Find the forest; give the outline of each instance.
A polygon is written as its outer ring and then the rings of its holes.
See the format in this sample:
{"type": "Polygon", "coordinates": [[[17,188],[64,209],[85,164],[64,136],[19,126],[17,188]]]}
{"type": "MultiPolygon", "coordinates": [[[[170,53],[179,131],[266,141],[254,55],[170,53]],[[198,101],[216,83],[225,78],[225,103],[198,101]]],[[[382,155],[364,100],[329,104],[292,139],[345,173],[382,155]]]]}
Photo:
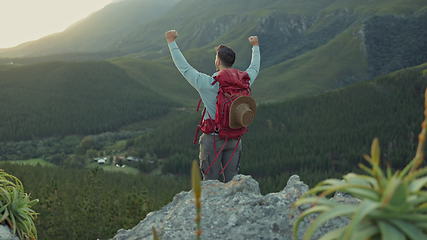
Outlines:
{"type": "MultiPolygon", "coordinates": [[[[414,151],[423,111],[423,92],[427,85],[426,72],[427,64],[422,66],[399,71],[379,78],[317,96],[303,98],[275,104],[263,105],[259,108],[255,122],[243,140],[243,152],[241,164],[241,173],[251,175],[261,182],[261,191],[266,192],[281,190],[290,175],[297,174],[306,182],[311,184],[327,177],[339,176],[357,167],[357,163],[363,161],[362,155],[369,152],[370,143],[376,136],[380,139],[385,162],[395,168],[400,168],[410,160],[414,151]]],[[[166,159],[163,168],[164,173],[187,174],[192,160],[197,159],[197,146],[192,146],[193,130],[199,118],[196,114],[184,114],[179,118],[173,120],[173,124],[167,124],[145,136],[140,136],[128,142],[129,149],[133,148],[152,153],[166,159]]]]}
{"type": "Polygon", "coordinates": [[[105,172],[100,169],[73,169],[57,167],[29,166],[2,163],[0,168],[17,177],[23,182],[26,192],[30,193],[32,199],[39,199],[39,203],[33,207],[39,214],[35,222],[40,239],[109,239],[120,229],[128,229],[134,226],[150,212],[158,209],[168,203],[177,192],[189,189],[189,179],[181,177],[164,176],[133,175],[118,173],[111,173],[105,172]]]}
{"type": "Polygon", "coordinates": [[[162,116],[177,104],[160,97],[149,89],[142,86],[136,81],[128,76],[125,71],[108,62],[50,62],[7,68],[0,71],[0,141],[7,141],[28,140],[36,138],[62,136],[74,134],[90,134],[116,130],[121,126],[146,119],[162,116]]]}

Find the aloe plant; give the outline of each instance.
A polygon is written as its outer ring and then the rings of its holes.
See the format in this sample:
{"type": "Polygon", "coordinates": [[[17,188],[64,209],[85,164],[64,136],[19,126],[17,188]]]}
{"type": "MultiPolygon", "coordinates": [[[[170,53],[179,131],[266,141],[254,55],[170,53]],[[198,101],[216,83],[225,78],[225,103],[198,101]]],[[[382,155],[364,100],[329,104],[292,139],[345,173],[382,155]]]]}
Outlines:
{"type": "Polygon", "coordinates": [[[9,174],[2,170],[0,170],[0,223],[6,223],[12,230],[14,234],[17,234],[20,239],[37,239],[37,233],[34,221],[37,214],[32,208],[39,200],[31,200],[29,195],[24,192],[24,188],[21,181],[17,178],[9,174]]]}
{"type": "Polygon", "coordinates": [[[414,159],[402,170],[393,171],[389,166],[384,172],[381,168],[379,139],[374,139],[371,148],[371,156],[364,156],[370,166],[359,164],[359,166],[366,174],[360,174],[350,173],[344,176],[342,180],[336,179],[329,179],[322,182],[309,191],[295,203],[295,207],[308,204],[312,206],[303,212],[297,219],[294,225],[294,239],[298,239],[298,232],[300,224],[305,217],[316,214],[315,218],[308,227],[303,236],[303,240],[311,240],[318,228],[331,219],[338,217],[349,217],[349,223],[345,226],[334,230],[322,236],[319,240],[423,240],[427,239],[427,192],[425,188],[427,184],[427,167],[420,168],[424,161],[424,149],[427,130],[427,92],[426,90],[425,119],[422,124],[422,130],[419,136],[418,148],[414,159]],[[359,199],[360,203],[356,205],[337,202],[326,197],[339,191],[350,194],[359,199]]]}

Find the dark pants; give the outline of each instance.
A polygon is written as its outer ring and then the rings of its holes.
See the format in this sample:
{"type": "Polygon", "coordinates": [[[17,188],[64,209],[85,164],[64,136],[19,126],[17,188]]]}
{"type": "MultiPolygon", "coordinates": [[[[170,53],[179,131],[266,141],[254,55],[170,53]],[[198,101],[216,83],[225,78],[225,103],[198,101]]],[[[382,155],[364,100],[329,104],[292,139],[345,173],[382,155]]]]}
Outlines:
{"type": "Polygon", "coordinates": [[[240,158],[242,149],[242,145],[241,140],[236,147],[238,140],[234,139],[230,139],[227,141],[221,139],[217,136],[202,134],[199,139],[200,149],[199,157],[200,161],[200,166],[203,176],[203,180],[219,180],[225,182],[230,181],[234,176],[238,174],[240,162],[240,158]],[[230,160],[222,175],[221,171],[226,164],[230,160]],[[212,164],[216,157],[216,153],[219,153],[216,162],[212,164]],[[222,152],[219,151],[223,148],[222,152]]]}

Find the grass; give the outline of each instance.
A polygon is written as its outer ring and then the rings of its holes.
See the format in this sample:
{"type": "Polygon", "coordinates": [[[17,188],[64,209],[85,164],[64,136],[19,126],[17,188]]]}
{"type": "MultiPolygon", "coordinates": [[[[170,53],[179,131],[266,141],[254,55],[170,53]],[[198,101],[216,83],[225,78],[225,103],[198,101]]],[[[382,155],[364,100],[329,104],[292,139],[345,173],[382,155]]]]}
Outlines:
{"type": "Polygon", "coordinates": [[[141,172],[137,169],[132,167],[127,166],[123,167],[118,167],[110,165],[100,165],[96,163],[91,163],[86,167],[89,168],[99,168],[105,170],[103,171],[111,172],[115,172],[128,174],[135,175],[139,174],[141,172]]]}
{"type": "Polygon", "coordinates": [[[172,60],[170,59],[164,64],[159,64],[158,62],[145,60],[139,58],[127,57],[122,58],[110,59],[111,62],[125,70],[129,75],[140,83],[156,93],[175,102],[177,102],[186,105],[194,104],[197,98],[196,92],[180,74],[172,64],[172,60]]]}
{"type": "Polygon", "coordinates": [[[195,107],[196,109],[195,103],[191,103],[189,107],[186,107],[174,109],[170,111],[165,115],[160,117],[147,120],[145,120],[128,125],[123,127],[121,130],[128,131],[134,131],[141,130],[154,129],[160,127],[158,126],[163,126],[166,124],[171,124],[171,122],[174,122],[182,120],[182,118],[186,118],[189,114],[191,114],[195,115],[195,119],[197,119],[197,114],[195,111],[195,107]]]}
{"type": "MultiPolygon", "coordinates": [[[[139,174],[141,172],[137,169],[132,167],[127,166],[123,168],[109,165],[100,165],[96,163],[91,163],[87,165],[87,168],[100,168],[108,172],[115,172],[128,174],[135,175],[139,174]]],[[[37,166],[50,167],[56,167],[56,165],[39,158],[35,158],[35,159],[22,160],[4,161],[0,162],[3,163],[7,163],[19,165],[37,166]]]]}
{"type": "Polygon", "coordinates": [[[8,163],[22,165],[36,166],[38,165],[46,167],[55,167],[57,166],[51,163],[46,161],[46,160],[38,158],[35,158],[33,159],[24,160],[2,161],[2,163],[8,163]]]}

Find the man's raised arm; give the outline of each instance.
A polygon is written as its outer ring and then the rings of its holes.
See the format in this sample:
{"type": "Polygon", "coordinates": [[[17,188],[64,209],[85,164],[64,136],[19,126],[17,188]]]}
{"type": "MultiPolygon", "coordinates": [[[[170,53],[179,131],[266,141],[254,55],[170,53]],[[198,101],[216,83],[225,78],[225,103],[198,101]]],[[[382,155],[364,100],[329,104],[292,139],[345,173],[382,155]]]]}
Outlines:
{"type": "Polygon", "coordinates": [[[188,82],[198,91],[203,88],[210,86],[211,80],[211,76],[201,73],[192,67],[187,61],[180,50],[175,41],[178,36],[178,34],[175,30],[171,30],[165,33],[165,37],[168,43],[169,48],[171,55],[176,67],[188,82]]]}
{"type": "Polygon", "coordinates": [[[259,73],[260,65],[260,56],[259,41],[257,36],[251,36],[250,38],[249,36],[249,41],[252,46],[252,56],[251,63],[249,67],[246,71],[248,74],[250,78],[250,84],[252,85],[259,73]]]}

